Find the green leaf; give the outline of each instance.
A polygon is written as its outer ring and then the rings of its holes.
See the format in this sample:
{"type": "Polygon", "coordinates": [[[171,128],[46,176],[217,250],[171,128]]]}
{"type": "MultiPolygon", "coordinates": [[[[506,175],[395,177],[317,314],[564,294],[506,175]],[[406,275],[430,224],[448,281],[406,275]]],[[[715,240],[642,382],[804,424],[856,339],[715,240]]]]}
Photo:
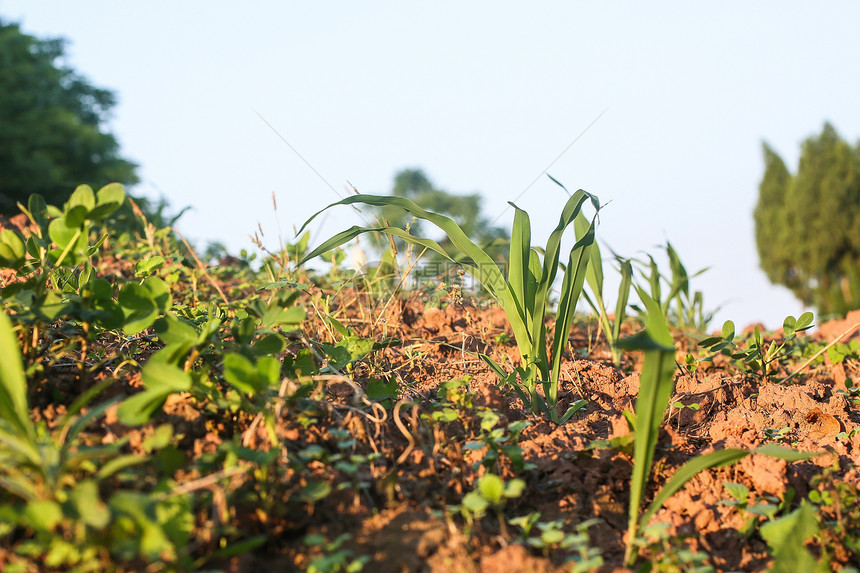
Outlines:
{"type": "Polygon", "coordinates": [[[823,454],[823,452],[805,452],[797,451],[787,447],[774,443],[768,443],[753,450],[754,453],[785,460],[791,462],[805,460],[814,458],[823,454]]]}
{"type": "Polygon", "coordinates": [[[724,324],[722,330],[722,337],[726,340],[730,341],[734,338],[735,330],[735,326],[732,320],[727,320],[724,324]]]}
{"type": "Polygon", "coordinates": [[[262,328],[271,328],[275,326],[280,326],[289,329],[296,329],[306,317],[305,310],[299,307],[282,308],[273,304],[266,311],[262,318],[262,328]]]}
{"type": "Polygon", "coordinates": [[[143,260],[137,261],[135,264],[135,274],[138,276],[147,276],[163,266],[165,262],[164,258],[158,255],[155,255],[143,260]]]}
{"type": "Polygon", "coordinates": [[[299,490],[299,495],[304,501],[311,503],[322,500],[330,494],[331,490],[331,485],[328,481],[320,480],[311,481],[299,490]]]}
{"type": "Polygon", "coordinates": [[[172,297],[168,285],[161,279],[154,276],[150,276],[143,281],[143,285],[149,292],[158,310],[163,313],[170,309],[172,305],[172,297]]]}
{"type": "Polygon", "coordinates": [[[29,418],[29,410],[27,398],[27,385],[23,369],[20,352],[12,323],[4,310],[0,315],[0,418],[7,421],[20,435],[32,441],[35,436],[34,430],[29,418]]]}
{"type": "Polygon", "coordinates": [[[504,493],[505,498],[513,498],[520,497],[526,485],[525,481],[521,479],[515,478],[506,483],[504,493]]]}
{"type": "Polygon", "coordinates": [[[479,479],[477,486],[477,490],[483,498],[493,505],[500,505],[505,491],[505,485],[503,480],[498,475],[487,473],[479,479]]]}
{"type": "Polygon", "coordinates": [[[800,571],[816,571],[817,560],[805,546],[807,541],[818,532],[818,523],[813,506],[803,500],[800,507],[782,518],[768,522],[761,526],[760,531],[761,535],[772,549],[774,561],[769,570],[775,573],[792,573],[800,571]]]}
{"type": "Polygon", "coordinates": [[[368,382],[366,394],[371,401],[379,402],[391,399],[396,399],[398,395],[399,386],[396,379],[392,379],[387,382],[384,379],[370,378],[368,382]]]}
{"type": "Polygon", "coordinates": [[[479,517],[483,515],[490,503],[485,497],[477,492],[473,491],[463,495],[461,503],[463,507],[473,514],[479,517]]]}
{"type": "Polygon", "coordinates": [[[58,503],[48,500],[38,500],[27,503],[22,516],[27,524],[29,526],[38,531],[47,532],[51,532],[63,520],[63,512],[61,507],[58,503]]]}
{"type": "Polygon", "coordinates": [[[249,395],[253,395],[259,393],[265,389],[266,383],[258,374],[256,366],[247,358],[241,354],[233,353],[229,353],[224,356],[223,362],[224,364],[224,376],[227,381],[238,390],[243,393],[249,395]]]}
{"type": "Polygon", "coordinates": [[[151,361],[146,364],[141,372],[145,390],[125,400],[118,409],[117,416],[122,423],[129,426],[137,426],[145,423],[150,420],[152,416],[164,403],[168,395],[172,393],[191,390],[192,380],[189,374],[176,366],[161,362],[151,361]]]}
{"type": "Polygon", "coordinates": [[[640,389],[636,404],[636,427],[634,447],[634,465],[631,480],[631,492],[629,510],[629,540],[624,560],[628,566],[632,564],[633,552],[633,541],[638,534],[638,518],[641,502],[650,472],[660,427],[674,387],[673,377],[675,366],[673,341],[662,307],[642,289],[637,286],[639,296],[646,308],[645,323],[645,331],[636,337],[622,342],[629,348],[640,348],[644,350],[644,363],[640,377],[640,389]]]}
{"type": "Polygon", "coordinates": [[[77,485],[71,493],[70,500],[74,507],[82,522],[97,529],[105,528],[110,520],[110,512],[107,506],[101,499],[96,482],[92,480],[84,480],[77,485]]]}
{"type": "Polygon", "coordinates": [[[100,189],[97,193],[97,205],[89,211],[88,218],[92,220],[98,220],[106,218],[118,209],[124,203],[126,196],[125,191],[122,185],[118,183],[110,183],[100,189]]]}
{"type": "Polygon", "coordinates": [[[18,232],[10,229],[3,229],[0,233],[0,262],[4,262],[4,264],[16,268],[23,264],[26,251],[24,241],[18,232]]]}
{"type": "Polygon", "coordinates": [[[275,355],[285,351],[286,345],[285,338],[281,335],[273,333],[269,333],[256,340],[252,346],[252,350],[257,356],[266,355],[275,355]]]}
{"type": "Polygon", "coordinates": [[[726,449],[712,452],[694,457],[679,468],[667,482],[655,497],[652,503],[639,519],[638,524],[639,529],[644,528],[653,516],[672,495],[678,491],[691,479],[703,470],[736,462],[749,454],[749,450],[739,449],[726,449]]]}
{"type": "Polygon", "coordinates": [[[80,236],[81,231],[78,225],[70,226],[64,217],[52,220],[48,229],[50,239],[61,249],[65,249],[72,241],[77,240],[80,236]]]}
{"type": "Polygon", "coordinates": [[[95,207],[95,196],[92,188],[88,185],[79,185],[73,192],[67,204],[67,210],[77,206],[83,206],[88,211],[95,207]]]}
{"type": "Polygon", "coordinates": [[[118,302],[126,311],[125,323],[122,330],[127,334],[136,334],[152,326],[158,315],[158,308],[150,290],[143,286],[135,283],[126,283],[120,290],[118,294],[118,302]]]}

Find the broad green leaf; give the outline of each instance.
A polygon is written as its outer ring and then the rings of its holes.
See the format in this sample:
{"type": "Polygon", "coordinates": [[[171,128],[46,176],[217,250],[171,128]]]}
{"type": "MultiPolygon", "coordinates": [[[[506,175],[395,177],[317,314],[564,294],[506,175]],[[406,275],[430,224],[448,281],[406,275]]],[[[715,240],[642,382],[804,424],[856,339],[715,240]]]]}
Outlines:
{"type": "Polygon", "coordinates": [[[22,263],[26,253],[24,241],[18,232],[10,229],[3,229],[0,233],[0,262],[5,262],[5,264],[17,266],[22,263]]]}
{"type": "Polygon", "coordinates": [[[393,379],[388,382],[382,379],[370,378],[368,382],[366,394],[371,401],[379,402],[391,399],[396,399],[398,395],[399,387],[396,379],[393,379]]]}
{"type": "Polygon", "coordinates": [[[91,208],[88,214],[88,218],[92,220],[99,220],[105,218],[117,210],[124,203],[126,195],[123,186],[118,183],[111,183],[101,188],[97,193],[97,205],[93,208],[91,208]]]}
{"type": "Polygon", "coordinates": [[[760,531],[761,535],[772,549],[774,561],[769,571],[776,573],[792,573],[802,571],[816,571],[817,560],[806,547],[806,542],[817,533],[819,528],[814,509],[812,505],[804,501],[799,508],[776,520],[770,521],[761,526],[760,531]]]}
{"type": "Polygon", "coordinates": [[[322,480],[316,480],[309,482],[299,490],[299,496],[305,501],[311,503],[322,500],[330,494],[331,490],[331,486],[329,482],[322,480]]]}
{"type": "Polygon", "coordinates": [[[170,309],[172,305],[172,296],[169,288],[163,280],[155,276],[150,276],[143,281],[143,285],[150,293],[152,299],[155,303],[158,310],[163,313],[170,309]]]}
{"type": "Polygon", "coordinates": [[[72,241],[77,240],[80,236],[81,231],[79,226],[69,226],[65,218],[56,218],[50,222],[48,229],[49,236],[59,249],[65,249],[72,241]]]}
{"type": "Polygon", "coordinates": [[[99,494],[97,483],[92,480],[84,480],[78,484],[71,493],[70,500],[74,506],[82,522],[97,529],[105,527],[110,522],[110,512],[107,506],[102,500],[99,494]]]}
{"type": "Polygon", "coordinates": [[[191,390],[192,380],[189,374],[176,366],[161,362],[151,361],[146,364],[141,372],[145,390],[126,399],[119,407],[117,413],[119,420],[124,424],[130,426],[136,426],[147,422],[157,410],[161,408],[168,395],[172,393],[191,390]]]}
{"type": "Polygon", "coordinates": [[[505,491],[505,485],[503,480],[498,475],[487,473],[478,480],[477,489],[481,496],[493,505],[499,505],[503,498],[505,491]]]}
{"type": "Polygon", "coordinates": [[[67,205],[69,211],[74,207],[81,206],[88,211],[94,208],[96,204],[95,199],[95,195],[92,189],[89,185],[79,185],[72,194],[67,205]]]}
{"type": "Polygon", "coordinates": [[[241,354],[233,353],[229,353],[224,356],[223,362],[224,364],[224,378],[239,391],[245,394],[251,395],[259,393],[265,389],[266,385],[265,381],[259,376],[256,366],[247,358],[241,354]]]}
{"type": "Polygon", "coordinates": [[[461,502],[462,506],[470,512],[478,517],[482,516],[488,507],[490,503],[485,497],[476,491],[472,491],[464,495],[461,502]]]}
{"type": "Polygon", "coordinates": [[[270,306],[262,318],[262,328],[268,328],[279,326],[289,328],[296,328],[305,320],[306,314],[303,308],[299,307],[281,308],[277,306],[270,306]]]}
{"type": "Polygon", "coordinates": [[[515,498],[520,496],[525,488],[526,482],[521,479],[516,478],[507,482],[505,486],[504,495],[507,498],[515,498]]]}
{"type": "Polygon", "coordinates": [[[46,532],[50,532],[63,520],[63,512],[61,507],[58,503],[48,500],[37,500],[28,502],[24,510],[23,517],[28,525],[37,531],[46,532]]]}
{"type": "Polygon", "coordinates": [[[157,304],[150,290],[143,286],[135,283],[126,283],[118,293],[118,302],[126,311],[125,325],[122,330],[127,334],[136,334],[150,327],[158,316],[157,304]]]}
{"type": "Polygon", "coordinates": [[[735,326],[732,320],[727,320],[724,324],[722,328],[722,337],[726,340],[730,341],[734,338],[735,330],[735,326]]]}
{"type": "Polygon", "coordinates": [[[284,351],[286,347],[286,343],[285,338],[281,335],[273,333],[269,333],[256,340],[252,345],[252,350],[257,356],[268,355],[275,355],[284,351]]]}
{"type": "Polygon", "coordinates": [[[166,260],[160,256],[156,255],[146,259],[135,262],[135,274],[139,276],[147,276],[151,274],[156,270],[162,267],[166,260]]]}

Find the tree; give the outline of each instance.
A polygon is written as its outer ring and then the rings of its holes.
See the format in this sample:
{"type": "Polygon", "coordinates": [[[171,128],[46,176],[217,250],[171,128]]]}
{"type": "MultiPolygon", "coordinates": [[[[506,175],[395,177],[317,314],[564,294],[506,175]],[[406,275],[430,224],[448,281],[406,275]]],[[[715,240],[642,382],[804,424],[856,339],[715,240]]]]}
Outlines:
{"type": "Polygon", "coordinates": [[[97,189],[109,182],[132,184],[139,181],[135,173],[136,165],[120,156],[118,141],[103,128],[111,109],[116,103],[115,95],[110,91],[92,86],[84,77],[64,64],[65,41],[61,39],[39,39],[21,32],[19,25],[0,20],[0,213],[10,215],[18,212],[16,202],[26,203],[30,194],[40,193],[49,204],[62,204],[77,185],[86,183],[97,189]]]}
{"type": "MultiPolygon", "coordinates": [[[[494,258],[498,260],[506,254],[505,246],[509,238],[508,232],[500,227],[494,227],[491,222],[482,215],[482,197],[477,193],[463,195],[450,193],[435,187],[421,169],[405,169],[395,175],[392,195],[410,199],[423,208],[452,218],[468,236],[494,258]]],[[[422,236],[422,224],[397,207],[387,206],[378,209],[377,216],[390,226],[404,228],[408,226],[411,234],[422,236]]],[[[442,247],[453,256],[458,254],[446,236],[439,241],[442,247]]],[[[424,256],[429,260],[436,260],[436,254],[424,256]]]]}
{"type": "Polygon", "coordinates": [[[860,306],[860,144],[853,147],[841,138],[831,124],[825,124],[821,134],[803,142],[797,174],[792,175],[776,151],[764,143],[765,172],[759,187],[759,198],[754,213],[757,245],[761,266],[771,282],[786,286],[805,304],[815,306],[821,315],[845,313],[860,306]]]}

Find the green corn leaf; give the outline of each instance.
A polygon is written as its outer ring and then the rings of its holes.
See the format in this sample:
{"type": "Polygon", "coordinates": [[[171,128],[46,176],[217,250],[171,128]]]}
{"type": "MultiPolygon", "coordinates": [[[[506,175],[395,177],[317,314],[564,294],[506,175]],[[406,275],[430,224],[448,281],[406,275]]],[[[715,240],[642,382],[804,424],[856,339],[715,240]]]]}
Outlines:
{"type": "Polygon", "coordinates": [[[769,443],[754,449],[753,453],[761,454],[767,456],[792,462],[805,460],[820,456],[824,452],[807,452],[797,451],[787,447],[774,443],[769,443]]]}
{"type": "Polygon", "coordinates": [[[620,335],[620,329],[626,315],[626,311],[633,280],[633,268],[630,259],[619,260],[621,265],[620,270],[622,278],[619,287],[618,296],[615,313],[615,320],[612,332],[612,338],[616,345],[620,335]]]}
{"type": "MultiPolygon", "coordinates": [[[[424,247],[459,265],[487,289],[505,311],[519,345],[526,345],[529,338],[529,331],[524,320],[516,310],[516,303],[505,278],[495,261],[478,246],[470,240],[456,222],[445,216],[426,211],[410,200],[401,197],[366,195],[356,195],[335,203],[316,213],[304,223],[299,233],[321,213],[327,209],[337,205],[365,204],[380,207],[391,205],[399,207],[415,217],[432,223],[445,232],[454,248],[463,254],[464,260],[455,260],[435,241],[414,236],[401,229],[389,227],[366,228],[355,226],[334,236],[316,248],[298,263],[300,267],[310,259],[350,241],[362,233],[377,232],[396,236],[408,243],[424,247]]],[[[536,302],[536,308],[542,308],[536,302]]]]}
{"type": "Polygon", "coordinates": [[[530,314],[534,308],[528,303],[533,301],[532,278],[529,273],[531,257],[531,231],[529,215],[524,211],[515,207],[514,222],[512,228],[508,266],[508,281],[518,313],[525,324],[529,324],[532,318],[530,314]],[[526,293],[530,293],[532,297],[530,302],[526,293]]]}
{"type": "Polygon", "coordinates": [[[654,515],[671,496],[682,488],[689,480],[702,471],[709,468],[717,467],[733,463],[748,455],[750,451],[742,449],[719,450],[695,457],[679,468],[660,490],[646,511],[642,513],[638,524],[640,529],[645,527],[654,515]]]}
{"type": "Polygon", "coordinates": [[[625,561],[629,564],[632,557],[633,541],[638,534],[637,524],[641,501],[648,481],[661,423],[674,387],[673,375],[675,366],[673,341],[661,306],[642,289],[637,287],[639,295],[646,308],[645,331],[634,337],[621,341],[622,346],[631,350],[636,349],[644,350],[645,357],[640,379],[640,389],[636,404],[636,429],[634,445],[634,465],[631,480],[631,490],[629,512],[629,540],[625,561]]]}
{"type": "Polygon", "coordinates": [[[584,283],[587,269],[589,265],[590,249],[594,242],[594,220],[585,234],[578,240],[571,250],[562,286],[552,348],[552,371],[550,377],[551,385],[548,399],[550,408],[554,408],[557,398],[557,390],[562,356],[567,344],[568,337],[573,322],[576,305],[584,283]]]}

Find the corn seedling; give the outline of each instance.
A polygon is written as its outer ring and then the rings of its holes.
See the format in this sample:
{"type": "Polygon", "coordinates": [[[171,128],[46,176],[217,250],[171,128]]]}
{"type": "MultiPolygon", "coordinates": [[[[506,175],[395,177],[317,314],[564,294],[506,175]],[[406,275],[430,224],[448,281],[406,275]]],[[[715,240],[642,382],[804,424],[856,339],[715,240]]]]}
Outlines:
{"type": "Polygon", "coordinates": [[[339,246],[364,233],[377,232],[398,237],[407,242],[424,247],[459,265],[486,288],[503,309],[511,325],[522,359],[522,365],[510,374],[488,357],[481,356],[500,377],[511,382],[520,398],[536,413],[544,413],[557,423],[564,423],[585,404],[578,402],[560,417],[557,411],[559,380],[561,361],[573,320],[576,303],[582,290],[594,240],[594,218],[571,249],[562,284],[554,334],[549,349],[545,322],[550,291],[558,270],[562,235],[580,214],[584,202],[590,201],[596,212],[600,206],[596,196],[579,189],[565,204],[558,224],[549,237],[542,260],[538,250],[531,247],[531,226],[528,214],[511,203],[515,210],[512,232],[507,277],[493,258],[467,237],[464,231],[451,218],[427,211],[408,199],[400,197],[365,195],[352,196],[330,205],[307,220],[299,233],[324,210],[337,205],[397,206],[419,219],[432,223],[444,232],[452,244],[463,255],[462,260],[454,260],[436,241],[414,236],[402,229],[391,227],[370,228],[355,226],[332,237],[308,254],[300,263],[339,246]],[[538,392],[539,383],[544,393],[538,392]]]}
{"type": "MultiPolygon", "coordinates": [[[[614,319],[610,321],[603,296],[603,287],[604,277],[600,250],[596,242],[591,246],[590,255],[591,260],[586,273],[586,279],[594,299],[593,301],[585,292],[584,297],[597,315],[611,354],[613,364],[618,368],[621,364],[621,349],[619,345],[621,327],[626,317],[629,296],[633,280],[633,271],[632,262],[616,255],[616,259],[620,266],[619,270],[621,277],[616,304],[614,319]]],[[[581,215],[574,221],[578,235],[584,235],[587,231],[588,221],[581,215]]]]}
{"type": "Polygon", "coordinates": [[[692,275],[689,275],[678,254],[671,244],[667,241],[665,248],[668,255],[671,278],[664,275],[653,257],[647,254],[649,262],[635,261],[649,271],[640,270],[641,276],[647,280],[651,298],[658,302],[664,315],[671,318],[678,327],[685,330],[693,329],[700,332],[706,330],[708,324],[716,311],[705,314],[703,304],[703,296],[701,292],[694,292],[691,297],[689,285],[691,279],[707,271],[707,267],[698,271],[692,275]],[[663,286],[664,282],[670,288],[664,299],[663,286]]]}
{"type": "Polygon", "coordinates": [[[645,493],[652,464],[660,427],[674,388],[673,376],[675,367],[674,345],[663,310],[658,302],[652,298],[643,289],[636,287],[640,297],[645,306],[644,331],[621,342],[624,349],[644,351],[645,358],[640,379],[640,389],[636,404],[634,431],[634,462],[631,480],[629,513],[628,540],[624,561],[629,566],[633,566],[635,559],[634,551],[636,540],[650,520],[668,499],[698,473],[707,469],[733,463],[752,453],[757,453],[791,461],[806,459],[818,455],[798,452],[773,444],[765,445],[754,450],[736,449],[719,450],[697,456],[685,463],[665,484],[645,511],[640,513],[640,505],[645,493]]]}

